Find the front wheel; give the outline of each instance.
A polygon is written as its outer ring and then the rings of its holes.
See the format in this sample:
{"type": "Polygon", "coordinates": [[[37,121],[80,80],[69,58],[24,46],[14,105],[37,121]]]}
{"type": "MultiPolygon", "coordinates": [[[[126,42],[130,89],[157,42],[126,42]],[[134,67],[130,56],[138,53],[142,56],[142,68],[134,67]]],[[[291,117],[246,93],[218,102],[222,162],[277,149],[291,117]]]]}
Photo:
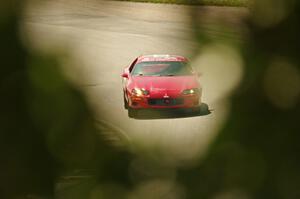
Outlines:
{"type": "Polygon", "coordinates": [[[126,109],[128,109],[128,103],[125,97],[125,93],[123,91],[123,95],[124,107],[126,109]]]}
{"type": "Polygon", "coordinates": [[[134,109],[129,107],[128,110],[128,115],[130,118],[134,118],[137,117],[138,111],[139,110],[134,109]]]}
{"type": "Polygon", "coordinates": [[[200,108],[199,106],[200,112],[200,114],[205,115],[210,114],[210,111],[208,105],[205,103],[201,103],[200,108]]]}

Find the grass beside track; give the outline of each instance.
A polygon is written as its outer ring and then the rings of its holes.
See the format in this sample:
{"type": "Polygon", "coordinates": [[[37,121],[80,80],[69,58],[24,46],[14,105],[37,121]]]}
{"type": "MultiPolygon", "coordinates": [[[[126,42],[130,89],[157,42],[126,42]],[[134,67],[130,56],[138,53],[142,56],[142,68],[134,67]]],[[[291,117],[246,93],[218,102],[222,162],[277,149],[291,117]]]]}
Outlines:
{"type": "Polygon", "coordinates": [[[142,2],[161,3],[176,4],[195,5],[205,5],[224,6],[231,6],[244,7],[248,6],[248,4],[250,0],[118,0],[121,1],[127,1],[138,2],[142,2]]]}

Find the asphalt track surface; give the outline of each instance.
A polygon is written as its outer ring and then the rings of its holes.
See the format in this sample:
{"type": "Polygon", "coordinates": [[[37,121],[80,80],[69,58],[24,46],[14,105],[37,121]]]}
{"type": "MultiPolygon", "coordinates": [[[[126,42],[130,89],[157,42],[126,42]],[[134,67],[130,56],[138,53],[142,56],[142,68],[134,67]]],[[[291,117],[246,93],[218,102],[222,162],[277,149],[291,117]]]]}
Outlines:
{"type": "Polygon", "coordinates": [[[194,38],[193,22],[190,13],[196,9],[197,16],[201,19],[203,32],[213,39],[227,39],[238,42],[242,40],[239,35],[242,29],[240,19],[248,13],[244,8],[201,7],[142,3],[100,1],[92,0],[80,1],[52,0],[28,5],[25,15],[21,33],[24,37],[24,43],[33,49],[56,54],[64,50],[71,56],[64,63],[66,74],[85,94],[95,115],[96,122],[109,139],[118,142],[136,143],[146,148],[155,148],[164,153],[170,158],[179,162],[199,157],[203,154],[226,120],[226,116],[230,113],[230,105],[229,96],[231,91],[238,83],[242,75],[243,68],[239,53],[234,48],[215,42],[210,45],[201,46],[194,38]],[[124,67],[128,65],[133,59],[142,54],[173,54],[182,55],[190,58],[194,67],[202,74],[200,81],[203,87],[203,100],[213,110],[211,114],[187,116],[174,113],[169,117],[161,117],[159,113],[156,117],[134,119],[129,118],[123,104],[121,73],[124,67]],[[221,21],[226,29],[216,28],[221,21]]]}

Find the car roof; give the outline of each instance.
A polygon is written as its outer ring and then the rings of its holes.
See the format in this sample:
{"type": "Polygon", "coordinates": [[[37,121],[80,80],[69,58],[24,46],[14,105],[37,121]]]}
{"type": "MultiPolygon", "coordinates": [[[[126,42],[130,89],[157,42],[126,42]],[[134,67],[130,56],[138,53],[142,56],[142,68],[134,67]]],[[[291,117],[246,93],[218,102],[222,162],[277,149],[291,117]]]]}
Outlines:
{"type": "Polygon", "coordinates": [[[182,56],[174,55],[142,55],[138,57],[137,63],[143,62],[154,61],[174,61],[187,62],[188,60],[188,59],[182,56]]]}

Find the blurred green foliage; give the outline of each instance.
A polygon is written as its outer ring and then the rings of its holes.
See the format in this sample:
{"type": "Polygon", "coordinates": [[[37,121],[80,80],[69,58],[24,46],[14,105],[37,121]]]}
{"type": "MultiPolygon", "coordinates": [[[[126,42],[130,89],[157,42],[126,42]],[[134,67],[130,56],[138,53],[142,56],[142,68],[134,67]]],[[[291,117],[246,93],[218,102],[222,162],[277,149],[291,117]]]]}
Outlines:
{"type": "Polygon", "coordinates": [[[59,57],[30,52],[22,45],[18,33],[20,17],[16,9],[24,3],[15,1],[15,3],[1,2],[0,38],[1,42],[0,96],[0,155],[1,160],[0,169],[0,198],[42,198],[46,197],[53,198],[85,198],[92,187],[101,182],[109,182],[129,186],[127,168],[129,153],[111,147],[103,138],[94,126],[94,122],[83,95],[73,85],[69,83],[63,75],[58,61],[59,57]],[[63,178],[64,174],[75,177],[75,179],[63,178]]]}
{"type": "Polygon", "coordinates": [[[188,188],[192,198],[276,198],[295,199],[300,197],[299,185],[300,181],[300,163],[299,154],[300,127],[299,123],[300,105],[299,94],[300,62],[299,53],[300,41],[299,37],[300,33],[300,5],[298,1],[256,1],[250,17],[246,21],[249,31],[249,37],[243,45],[241,50],[245,63],[245,73],[242,81],[231,97],[231,111],[226,124],[215,141],[211,146],[206,158],[201,162],[199,167],[189,170],[181,170],[180,179],[188,188]],[[276,16],[286,13],[281,17],[276,16]]]}
{"type": "MultiPolygon", "coordinates": [[[[134,179],[130,178],[129,164],[133,161],[141,175],[150,178],[155,176],[162,180],[156,183],[163,189],[172,191],[175,196],[185,197],[182,190],[168,182],[165,176],[173,176],[176,169],[165,165],[159,160],[153,161],[146,159],[134,159],[127,152],[112,148],[95,128],[93,119],[83,96],[62,74],[56,57],[30,52],[22,45],[18,34],[19,10],[22,1],[13,3],[1,2],[0,39],[1,43],[0,96],[0,198],[107,198],[126,198],[134,179]]],[[[300,182],[299,135],[300,130],[299,119],[300,112],[298,84],[300,59],[299,55],[300,41],[299,37],[300,3],[296,1],[266,1],[256,1],[253,8],[253,16],[250,16],[247,22],[249,38],[243,44],[241,50],[245,63],[245,74],[241,83],[231,97],[232,108],[227,122],[205,157],[196,167],[179,169],[177,180],[184,186],[187,198],[217,198],[221,199],[264,198],[273,198],[296,199],[300,197],[299,186],[300,182]]],[[[142,186],[139,194],[131,198],[165,198],[162,196],[152,195],[144,196],[142,186]]],[[[203,42],[203,32],[197,31],[199,42],[203,42]]],[[[146,186],[151,189],[152,184],[146,186]]]]}

